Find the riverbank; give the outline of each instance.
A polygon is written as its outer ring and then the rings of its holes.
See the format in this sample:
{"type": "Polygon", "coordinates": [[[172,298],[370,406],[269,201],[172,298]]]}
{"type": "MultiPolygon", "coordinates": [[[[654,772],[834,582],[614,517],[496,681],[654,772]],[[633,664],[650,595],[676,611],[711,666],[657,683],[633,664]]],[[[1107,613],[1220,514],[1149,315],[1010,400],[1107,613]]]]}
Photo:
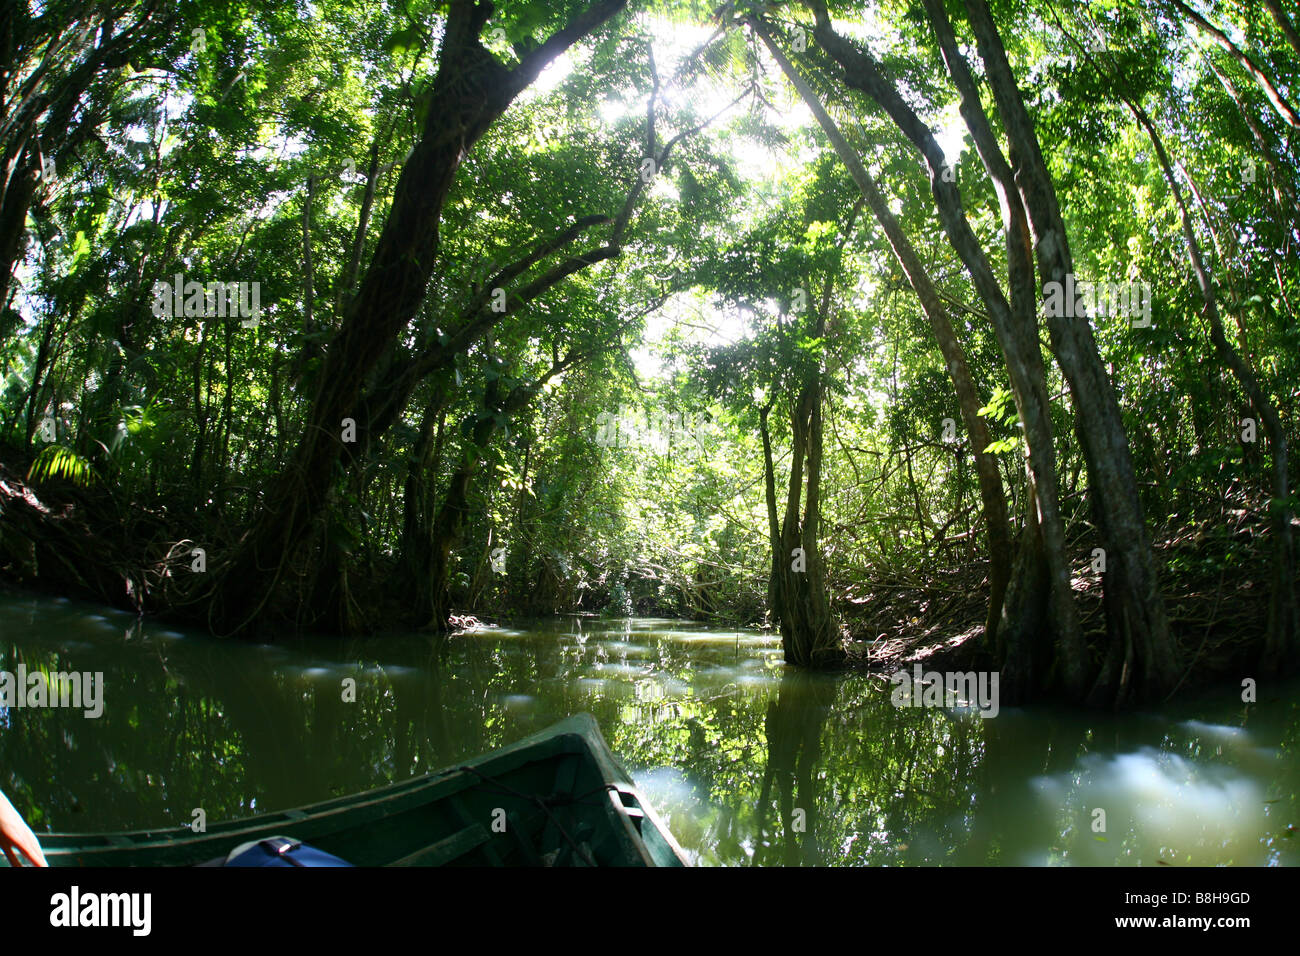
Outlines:
{"type": "MultiPolygon", "coordinates": [[[[1241,505],[1225,511],[1224,520],[1205,520],[1192,527],[1170,527],[1157,537],[1154,546],[1170,631],[1180,651],[1184,673],[1176,692],[1183,694],[1256,675],[1269,623],[1271,546],[1267,519],[1261,508],[1241,505]]],[[[838,608],[848,628],[851,665],[886,672],[920,661],[937,669],[961,670],[988,665],[983,645],[987,578],[982,564],[967,563],[932,574],[928,580],[916,575],[878,581],[845,598],[838,608]]],[[[1071,581],[1086,635],[1096,639],[1104,634],[1104,599],[1100,573],[1082,573],[1071,581]]]]}
{"type": "MultiPolygon", "coordinates": [[[[34,485],[16,468],[0,463],[0,575],[10,582],[52,593],[78,596],[171,621],[202,626],[202,617],[187,600],[198,580],[190,539],[178,540],[178,519],[166,507],[124,503],[102,486],[81,487],[66,481],[34,485]]],[[[1268,625],[1271,545],[1262,501],[1237,500],[1191,525],[1165,527],[1154,544],[1170,627],[1185,668],[1179,694],[1254,675],[1268,625]]],[[[983,561],[931,558],[913,571],[887,571],[870,581],[841,582],[831,599],[845,635],[850,667],[887,672],[919,661],[939,669],[965,670],[991,667],[983,645],[987,580],[983,561]]],[[[369,594],[366,618],[387,624],[376,631],[419,624],[401,619],[406,609],[400,596],[384,589],[387,571],[373,566],[369,585],[352,584],[353,594],[369,594]]],[[[1085,568],[1072,581],[1086,635],[1101,637],[1104,620],[1101,575],[1085,568]]],[[[595,613],[612,606],[616,585],[606,591],[588,587],[583,596],[595,613]]],[[[509,607],[458,607],[459,612],[488,620],[509,620],[509,607]]],[[[638,614],[670,616],[681,611],[671,599],[638,604],[638,614]]],[[[204,559],[213,562],[220,549],[219,527],[214,526],[191,533],[210,544],[204,559]]],[[[283,630],[312,632],[312,624],[282,613],[275,623],[283,630]]],[[[717,624],[764,625],[719,615],[699,619],[717,624]]]]}

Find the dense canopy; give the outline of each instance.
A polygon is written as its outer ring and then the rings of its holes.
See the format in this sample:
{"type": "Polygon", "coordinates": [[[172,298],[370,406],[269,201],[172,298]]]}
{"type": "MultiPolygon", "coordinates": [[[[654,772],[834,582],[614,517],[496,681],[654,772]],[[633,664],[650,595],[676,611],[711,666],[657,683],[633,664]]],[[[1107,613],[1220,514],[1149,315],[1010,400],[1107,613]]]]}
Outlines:
{"type": "Polygon", "coordinates": [[[199,624],[222,636],[460,627],[467,616],[657,613],[768,624],[782,633],[786,663],[816,667],[896,659],[928,641],[996,663],[1007,697],[1119,706],[1159,700],[1214,675],[1284,671],[1300,663],[1288,442],[1300,399],[1300,18],[1276,0],[798,0],[717,4],[688,0],[44,0],[26,0],[0,13],[0,567],[5,574],[199,624]]]}

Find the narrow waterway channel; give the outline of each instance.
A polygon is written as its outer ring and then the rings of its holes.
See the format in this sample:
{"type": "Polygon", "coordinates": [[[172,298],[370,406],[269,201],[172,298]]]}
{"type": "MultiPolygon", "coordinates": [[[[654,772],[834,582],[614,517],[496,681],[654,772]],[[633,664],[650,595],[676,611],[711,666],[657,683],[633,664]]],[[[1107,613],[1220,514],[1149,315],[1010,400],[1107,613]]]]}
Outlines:
{"type": "Polygon", "coordinates": [[[63,707],[0,707],[0,785],[37,832],[182,827],[200,807],[211,821],[297,806],[405,779],[509,743],[573,713],[588,711],[693,860],[705,865],[1130,864],[1134,865],[1295,864],[1300,820],[1300,684],[1260,685],[1258,703],[1242,704],[1240,689],[1167,705],[1165,715],[1096,715],[1045,708],[1003,708],[987,719],[971,708],[896,707],[891,684],[882,676],[805,674],[783,667],[779,638],[760,632],[648,619],[553,619],[521,628],[487,628],[438,644],[423,634],[255,645],[189,635],[112,610],[58,598],[0,593],[0,671],[103,673],[101,714],[63,707]]]}

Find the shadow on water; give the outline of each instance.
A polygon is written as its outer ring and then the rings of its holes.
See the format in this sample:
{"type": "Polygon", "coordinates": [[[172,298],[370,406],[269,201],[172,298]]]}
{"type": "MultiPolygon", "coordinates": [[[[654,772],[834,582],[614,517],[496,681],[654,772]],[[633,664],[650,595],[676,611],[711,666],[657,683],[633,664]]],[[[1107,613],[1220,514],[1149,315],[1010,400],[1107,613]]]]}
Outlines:
{"type": "Polygon", "coordinates": [[[489,628],[441,642],[413,633],[366,641],[314,640],[263,646],[221,642],[175,632],[111,610],[43,597],[0,595],[0,670],[103,671],[104,713],[94,720],[65,708],[0,708],[0,785],[37,830],[94,831],[184,826],[199,807],[210,821],[296,806],[405,779],[507,744],[573,713],[589,712],[694,861],[706,865],[1167,864],[1287,864],[1296,862],[1299,713],[1295,684],[1279,688],[1247,707],[1230,687],[1219,697],[1172,705],[1161,714],[1114,716],[1006,708],[989,720],[970,709],[893,706],[888,679],[861,674],[815,675],[783,667],[778,637],[673,621],[551,619],[527,627],[489,628]]]}

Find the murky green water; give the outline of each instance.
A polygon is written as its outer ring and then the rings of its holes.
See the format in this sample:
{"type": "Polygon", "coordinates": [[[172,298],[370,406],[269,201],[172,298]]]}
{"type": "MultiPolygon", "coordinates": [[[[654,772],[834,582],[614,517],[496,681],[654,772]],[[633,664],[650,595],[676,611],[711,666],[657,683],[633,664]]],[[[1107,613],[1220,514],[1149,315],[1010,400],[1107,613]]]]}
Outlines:
{"type": "Polygon", "coordinates": [[[529,630],[492,629],[454,639],[440,648],[422,635],[254,646],[190,636],[110,610],[57,599],[0,594],[0,670],[104,672],[103,714],[95,720],[65,708],[0,708],[0,786],[38,830],[87,831],[183,825],[200,806],[210,821],[295,806],[404,779],[506,744],[574,712],[594,713],[610,743],[696,862],[725,865],[824,864],[1290,864],[1299,861],[1300,685],[1260,686],[1260,703],[1244,706],[1237,691],[1172,707],[1165,714],[1112,717],[1005,708],[992,720],[968,711],[893,707],[887,680],[859,675],[824,677],[787,672],[772,636],[658,620],[546,622],[529,630]],[[356,702],[342,700],[346,677],[356,681],[356,702]],[[1093,832],[1098,810],[1105,811],[1105,832],[1093,832]]]}

